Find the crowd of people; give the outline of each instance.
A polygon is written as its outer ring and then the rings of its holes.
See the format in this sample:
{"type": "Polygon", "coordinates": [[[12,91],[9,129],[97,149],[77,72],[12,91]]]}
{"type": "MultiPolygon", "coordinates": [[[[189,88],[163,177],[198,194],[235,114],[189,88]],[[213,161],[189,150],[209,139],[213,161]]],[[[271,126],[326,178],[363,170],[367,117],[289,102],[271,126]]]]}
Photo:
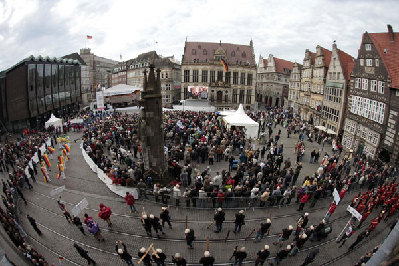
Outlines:
{"type": "MultiPolygon", "coordinates": [[[[385,163],[348,152],[342,156],[342,146],[322,132],[312,130],[309,124],[279,109],[248,114],[259,123],[260,136],[265,138],[264,145],[256,146],[254,141],[245,137],[245,130],[238,128],[225,128],[219,115],[211,113],[184,111],[165,111],[163,129],[168,170],[168,174],[172,181],[168,184],[160,184],[152,180],[151,173],[144,168],[138,134],[141,119],[138,114],[102,113],[85,113],[85,127],[83,131],[83,147],[94,162],[116,185],[138,187],[139,199],[146,198],[148,193],[153,194],[156,202],[160,200],[166,206],[171,196],[178,207],[183,200],[186,206],[203,208],[209,205],[217,209],[214,216],[215,232],[221,233],[225,217],[223,208],[242,206],[248,207],[298,204],[298,211],[314,207],[320,198],[329,198],[336,189],[341,201],[350,190],[366,188],[365,192],[356,193],[350,205],[363,215],[360,223],[352,222],[339,240],[342,246],[361,227],[373,210],[376,216],[348,249],[352,250],[375,229],[380,222],[394,216],[399,208],[396,178],[396,168],[385,163]],[[317,163],[321,166],[311,175],[300,178],[306,141],[323,143],[322,149],[309,151],[309,163],[317,163]],[[276,125],[280,125],[287,130],[287,137],[298,136],[298,141],[292,150],[286,151],[281,140],[282,132],[276,125]],[[222,161],[227,163],[228,167],[220,172],[213,172],[211,166],[222,161]],[[284,155],[288,152],[294,152],[297,158],[295,163],[284,155]],[[324,143],[332,141],[333,146],[331,152],[324,150],[324,143]],[[209,165],[204,171],[199,171],[199,166],[209,165]]],[[[13,142],[8,141],[0,150],[0,169],[9,173],[9,180],[3,183],[3,204],[7,210],[0,209],[2,224],[19,250],[36,265],[47,265],[43,257],[25,242],[24,232],[15,219],[15,200],[18,196],[26,203],[22,191],[25,185],[30,189],[37,173],[36,164],[30,167],[28,163],[45,139],[52,136],[47,132],[26,132],[23,137],[13,142]],[[31,180],[24,172],[28,165],[31,180]]],[[[320,240],[327,235],[330,221],[339,202],[330,202],[324,219],[310,226],[309,213],[305,212],[299,217],[296,226],[288,225],[284,228],[274,244],[282,248],[273,260],[277,264],[289,256],[294,256],[310,241],[320,240]]],[[[163,207],[159,216],[143,213],[141,221],[147,236],[164,234],[165,223],[172,227],[168,208],[163,207]]],[[[89,232],[99,241],[104,241],[99,224],[86,213],[82,224],[79,217],[72,217],[60,200],[58,205],[68,221],[76,226],[85,235],[84,224],[89,232]]],[[[138,254],[146,266],[154,262],[158,265],[164,265],[166,256],[160,249],[150,251],[143,247],[138,254]]],[[[271,216],[255,230],[255,241],[260,241],[270,230],[272,222],[271,216]]],[[[118,241],[115,246],[118,255],[130,266],[134,263],[124,243],[118,241]]],[[[98,217],[111,226],[112,209],[101,203],[98,217]]],[[[263,265],[270,255],[269,246],[265,245],[257,254],[254,265],[263,265]]],[[[235,214],[234,233],[239,233],[245,222],[245,212],[241,210],[235,214]]],[[[234,265],[241,265],[247,257],[245,247],[234,249],[234,265]]],[[[188,248],[194,248],[195,236],[193,228],[186,228],[184,232],[188,248]]],[[[136,214],[135,198],[127,192],[125,199],[131,211],[136,214]]],[[[212,266],[215,260],[207,250],[199,263],[212,266]]],[[[82,247],[75,245],[77,252],[91,264],[95,262],[82,247]]],[[[171,260],[177,265],[186,265],[186,260],[178,252],[171,260]]],[[[27,216],[36,233],[42,234],[33,217],[27,216]]],[[[306,259],[303,266],[314,260],[318,252],[313,250],[306,259]]],[[[66,123],[64,130],[82,130],[66,123]]]]}
{"type": "MultiPolygon", "coordinates": [[[[13,243],[21,254],[33,265],[37,265],[44,266],[49,265],[46,260],[27,240],[27,234],[19,223],[19,218],[17,214],[18,198],[26,204],[28,204],[23,193],[24,188],[32,189],[31,181],[36,182],[37,168],[36,164],[33,164],[33,167],[28,164],[39,148],[50,135],[46,132],[42,132],[24,131],[23,135],[15,140],[8,138],[5,141],[4,145],[0,145],[0,171],[3,175],[8,177],[6,180],[2,179],[2,200],[4,208],[0,207],[0,217],[2,225],[13,243]],[[29,167],[30,179],[25,172],[25,167],[29,167]]],[[[29,222],[34,226],[37,233],[41,236],[41,231],[37,227],[34,219],[28,215],[29,222]]]]}

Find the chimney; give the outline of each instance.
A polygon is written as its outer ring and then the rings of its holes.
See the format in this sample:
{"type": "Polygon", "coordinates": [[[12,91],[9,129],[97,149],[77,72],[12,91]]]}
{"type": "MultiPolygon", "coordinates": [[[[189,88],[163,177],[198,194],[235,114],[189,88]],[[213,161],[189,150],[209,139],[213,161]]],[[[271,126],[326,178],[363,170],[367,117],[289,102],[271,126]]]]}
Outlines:
{"type": "Polygon", "coordinates": [[[394,42],[394,34],[392,26],[389,24],[387,26],[389,35],[390,37],[390,41],[393,42],[394,42]]]}

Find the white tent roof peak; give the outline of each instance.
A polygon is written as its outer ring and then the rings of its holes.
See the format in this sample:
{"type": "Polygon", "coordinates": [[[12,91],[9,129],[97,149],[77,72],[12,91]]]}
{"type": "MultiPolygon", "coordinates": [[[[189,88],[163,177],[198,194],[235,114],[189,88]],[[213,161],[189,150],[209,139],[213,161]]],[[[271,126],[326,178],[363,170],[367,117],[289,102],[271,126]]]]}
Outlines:
{"type": "Polygon", "coordinates": [[[244,112],[243,106],[241,103],[235,113],[236,114],[244,114],[245,116],[245,110],[244,112]]]}
{"type": "Polygon", "coordinates": [[[55,122],[61,120],[62,120],[62,119],[55,117],[53,113],[52,113],[48,121],[46,122],[55,122]]]}

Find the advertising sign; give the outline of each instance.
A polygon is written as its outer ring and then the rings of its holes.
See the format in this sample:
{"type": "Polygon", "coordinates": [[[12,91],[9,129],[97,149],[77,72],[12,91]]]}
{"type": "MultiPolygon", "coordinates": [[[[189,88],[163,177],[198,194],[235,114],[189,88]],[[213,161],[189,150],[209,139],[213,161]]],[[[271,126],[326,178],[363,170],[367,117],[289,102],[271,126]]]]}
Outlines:
{"type": "Polygon", "coordinates": [[[188,90],[191,97],[199,98],[203,99],[207,99],[208,95],[208,87],[206,86],[188,86],[188,90]]]}
{"type": "Polygon", "coordinates": [[[97,91],[96,93],[96,97],[97,109],[100,110],[104,110],[104,100],[103,91],[101,90],[102,91],[97,91]]]}

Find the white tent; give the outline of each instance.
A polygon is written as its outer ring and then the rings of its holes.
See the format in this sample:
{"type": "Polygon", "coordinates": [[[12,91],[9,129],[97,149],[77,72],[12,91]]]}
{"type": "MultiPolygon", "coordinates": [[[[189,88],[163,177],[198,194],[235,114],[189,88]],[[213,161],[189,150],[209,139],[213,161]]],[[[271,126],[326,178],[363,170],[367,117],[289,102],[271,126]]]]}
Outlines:
{"type": "Polygon", "coordinates": [[[238,109],[232,114],[225,116],[223,119],[229,129],[232,125],[233,126],[245,127],[245,132],[247,137],[250,138],[257,138],[258,134],[259,127],[258,123],[253,120],[247,115],[246,115],[244,110],[242,104],[240,104],[238,109]]]}
{"type": "Polygon", "coordinates": [[[46,122],[45,123],[45,128],[47,128],[51,126],[52,126],[56,127],[54,128],[61,127],[61,132],[63,129],[63,120],[54,116],[54,114],[51,114],[51,115],[48,121],[46,122]]]}

